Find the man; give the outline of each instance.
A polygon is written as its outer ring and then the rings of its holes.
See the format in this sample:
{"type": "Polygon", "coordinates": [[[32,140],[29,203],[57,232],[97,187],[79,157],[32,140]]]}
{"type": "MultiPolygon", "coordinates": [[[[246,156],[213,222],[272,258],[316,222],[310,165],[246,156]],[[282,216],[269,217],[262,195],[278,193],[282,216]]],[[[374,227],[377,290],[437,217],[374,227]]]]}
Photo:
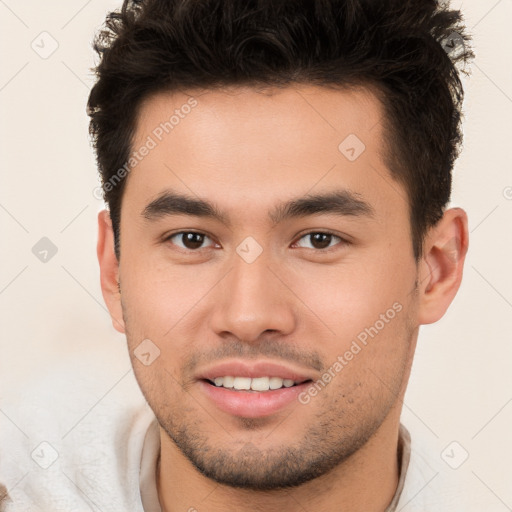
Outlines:
{"type": "MultiPolygon", "coordinates": [[[[94,46],[101,57],[88,103],[93,138],[108,209],[100,212],[98,250],[102,291],[115,328],[126,336],[134,373],[152,413],[132,431],[130,457],[117,448],[117,464],[131,476],[122,482],[130,511],[334,511],[457,510],[436,493],[417,493],[427,484],[421,460],[411,454],[411,436],[399,420],[420,326],[441,319],[459,289],[468,242],[467,216],[461,208],[447,208],[451,189],[451,172],[462,140],[460,127],[463,92],[456,65],[473,57],[460,13],[434,1],[246,1],[202,2],[150,0],[124,3],[121,11],[110,15],[94,46]]],[[[106,501],[89,500],[102,510],[111,509],[106,501]]]]}

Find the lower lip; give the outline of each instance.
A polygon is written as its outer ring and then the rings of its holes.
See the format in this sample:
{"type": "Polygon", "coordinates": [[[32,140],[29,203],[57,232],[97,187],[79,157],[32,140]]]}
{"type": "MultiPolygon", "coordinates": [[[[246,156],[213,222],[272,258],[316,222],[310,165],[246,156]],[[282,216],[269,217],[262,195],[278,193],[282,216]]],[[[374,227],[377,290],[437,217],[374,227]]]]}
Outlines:
{"type": "Polygon", "coordinates": [[[255,418],[268,416],[277,412],[283,409],[291,403],[297,400],[297,396],[310,385],[309,381],[298,385],[287,388],[284,387],[277,390],[271,390],[262,392],[246,391],[236,391],[222,387],[215,386],[205,381],[199,381],[201,388],[206,394],[216,404],[218,408],[227,413],[236,416],[247,418],[255,418]]]}

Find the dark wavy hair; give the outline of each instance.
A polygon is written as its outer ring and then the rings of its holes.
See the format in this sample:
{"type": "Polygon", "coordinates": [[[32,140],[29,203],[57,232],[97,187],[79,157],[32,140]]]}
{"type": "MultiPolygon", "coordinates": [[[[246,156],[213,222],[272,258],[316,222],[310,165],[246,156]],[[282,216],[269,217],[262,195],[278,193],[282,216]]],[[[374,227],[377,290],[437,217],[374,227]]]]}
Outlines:
{"type": "Polygon", "coordinates": [[[295,84],[304,84],[343,88],[366,86],[376,94],[384,109],[384,161],[394,179],[403,184],[408,194],[413,251],[417,260],[421,255],[423,238],[428,228],[436,224],[450,199],[453,165],[460,152],[463,89],[459,73],[469,74],[465,66],[474,56],[461,12],[435,0],[125,0],[120,10],[108,14],[104,26],[96,36],[93,45],[100,61],[94,69],[97,79],[89,95],[87,110],[90,117],[90,134],[102,180],[104,196],[112,218],[116,254],[119,259],[120,211],[125,178],[112,185],[112,179],[129,160],[139,107],[142,101],[155,93],[189,88],[212,89],[225,86],[284,87],[295,84]]]}

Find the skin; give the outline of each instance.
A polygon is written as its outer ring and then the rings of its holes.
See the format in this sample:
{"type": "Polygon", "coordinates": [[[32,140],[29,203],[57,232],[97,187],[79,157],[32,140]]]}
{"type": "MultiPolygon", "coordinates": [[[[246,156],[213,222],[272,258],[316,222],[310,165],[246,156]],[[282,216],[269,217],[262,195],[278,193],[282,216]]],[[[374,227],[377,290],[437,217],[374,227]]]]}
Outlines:
{"type": "MultiPolygon", "coordinates": [[[[108,210],[99,213],[98,254],[103,295],[117,330],[126,334],[136,379],[160,423],[161,458],[156,480],[163,511],[197,510],[202,511],[384,511],[394,495],[398,482],[397,445],[400,413],[420,326],[440,320],[459,289],[468,241],[467,216],[459,207],[446,210],[441,221],[426,234],[421,260],[414,260],[406,192],[381,161],[382,139],[382,107],[369,89],[334,90],[315,86],[297,85],[283,89],[260,91],[247,87],[192,92],[198,103],[129,173],[122,203],[120,257],[117,262],[108,210]],[[306,405],[295,401],[268,417],[250,418],[222,412],[204,392],[195,377],[209,363],[238,358],[247,361],[275,361],[309,374],[314,382],[350,348],[353,341],[398,302],[402,309],[306,405]],[[278,203],[306,195],[346,189],[371,206],[372,215],[336,215],[323,213],[285,220],[273,226],[268,216],[278,203]],[[188,215],[163,215],[149,221],[141,214],[149,203],[168,190],[211,201],[232,222],[229,227],[214,219],[188,215]],[[355,161],[349,161],[337,147],[351,133],[365,143],[365,150],[355,161]],[[147,338],[159,348],[161,354],[147,367],[136,358],[133,351],[147,338]],[[248,264],[235,250],[250,235],[263,249],[254,262],[248,264]],[[193,247],[181,236],[169,237],[185,230],[206,234],[193,247]],[[334,232],[323,246],[305,234],[334,232]]],[[[190,97],[184,93],[162,93],[146,99],[140,110],[132,148],[140,148],[154,129],[190,97]]]]}

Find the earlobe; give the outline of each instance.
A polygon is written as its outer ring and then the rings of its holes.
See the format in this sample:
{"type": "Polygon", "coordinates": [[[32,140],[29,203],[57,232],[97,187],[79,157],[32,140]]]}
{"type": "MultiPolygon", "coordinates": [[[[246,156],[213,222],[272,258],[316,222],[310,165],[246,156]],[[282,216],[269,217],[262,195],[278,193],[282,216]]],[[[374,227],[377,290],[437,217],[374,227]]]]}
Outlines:
{"type": "Polygon", "coordinates": [[[441,219],[429,232],[425,238],[423,255],[420,267],[420,283],[419,287],[420,295],[419,324],[427,324],[436,322],[444,315],[459,289],[462,278],[464,262],[468,247],[468,238],[467,215],[461,208],[453,208],[446,211],[441,219]]]}
{"type": "Polygon", "coordinates": [[[119,263],[115,254],[114,247],[114,236],[110,216],[108,210],[102,210],[98,215],[98,232],[97,253],[100,269],[100,280],[103,297],[111,316],[113,325],[116,330],[121,333],[125,333],[125,328],[122,313],[119,279],[119,263]]]}

